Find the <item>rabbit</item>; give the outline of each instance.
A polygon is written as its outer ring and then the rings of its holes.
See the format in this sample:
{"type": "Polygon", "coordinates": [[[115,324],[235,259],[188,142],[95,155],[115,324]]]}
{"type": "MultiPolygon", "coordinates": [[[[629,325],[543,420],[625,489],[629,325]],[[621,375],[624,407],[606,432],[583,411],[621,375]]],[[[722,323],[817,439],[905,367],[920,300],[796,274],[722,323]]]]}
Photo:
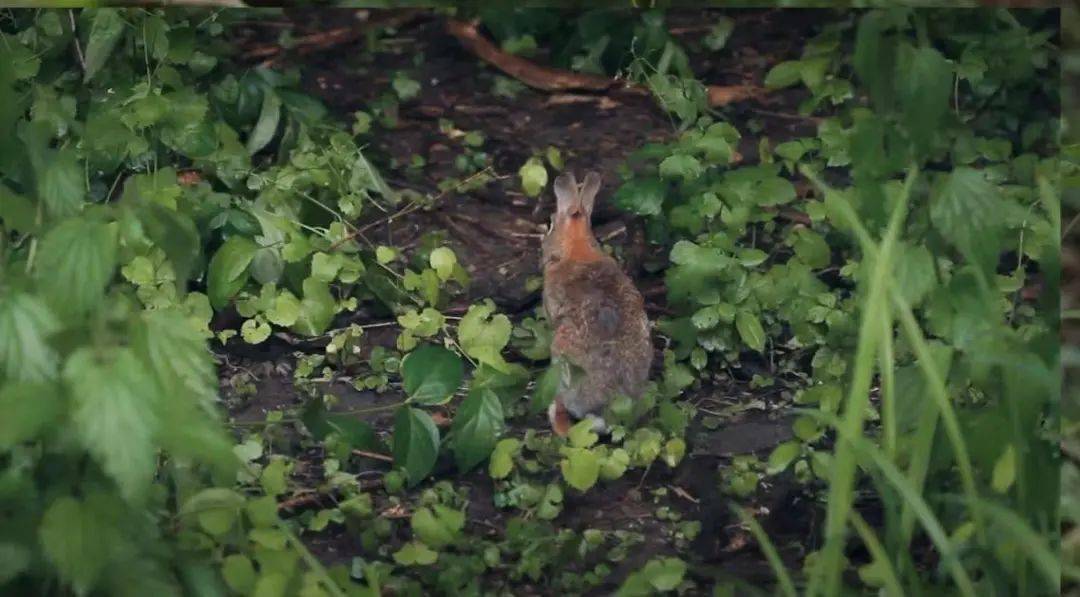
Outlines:
{"type": "Polygon", "coordinates": [[[597,173],[589,171],[580,187],[572,173],[566,172],[555,180],[556,209],[542,244],[543,289],[542,296],[544,311],[554,331],[551,346],[552,364],[562,368],[557,391],[548,412],[553,431],[564,437],[572,424],[570,418],[592,420],[594,430],[603,433],[609,428],[599,414],[609,401],[620,394],[635,398],[639,396],[648,378],[653,356],[649,322],[641,294],[616,261],[602,250],[592,231],[590,219],[601,181],[597,173]]]}

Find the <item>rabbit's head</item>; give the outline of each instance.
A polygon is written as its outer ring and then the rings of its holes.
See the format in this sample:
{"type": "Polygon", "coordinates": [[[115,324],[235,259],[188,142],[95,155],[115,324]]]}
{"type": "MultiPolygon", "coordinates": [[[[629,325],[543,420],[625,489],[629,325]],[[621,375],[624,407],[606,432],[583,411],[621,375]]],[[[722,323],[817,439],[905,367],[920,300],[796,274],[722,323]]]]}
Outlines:
{"type": "Polygon", "coordinates": [[[579,185],[572,172],[567,172],[556,178],[553,186],[556,199],[556,209],[542,244],[543,262],[544,266],[563,260],[592,261],[599,259],[603,254],[592,232],[590,220],[596,196],[600,188],[601,178],[596,172],[587,172],[584,182],[579,185]]]}

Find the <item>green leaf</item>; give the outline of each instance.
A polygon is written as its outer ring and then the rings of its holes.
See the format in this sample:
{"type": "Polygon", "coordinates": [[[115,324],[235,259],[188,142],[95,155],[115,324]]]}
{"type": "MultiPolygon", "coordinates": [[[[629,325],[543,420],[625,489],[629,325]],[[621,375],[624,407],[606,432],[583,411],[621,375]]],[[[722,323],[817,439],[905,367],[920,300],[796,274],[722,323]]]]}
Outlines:
{"type": "Polygon", "coordinates": [[[514,465],[514,457],[518,455],[521,451],[522,446],[521,441],[515,438],[507,438],[499,441],[495,446],[491,454],[489,465],[489,474],[494,479],[504,479],[512,472],[514,465]]]}
{"type": "Polygon", "coordinates": [[[142,496],[148,488],[156,471],[157,457],[153,439],[161,423],[157,413],[159,397],[152,379],[131,348],[94,349],[87,347],[76,350],[68,359],[63,372],[66,387],[73,404],[72,417],[76,436],[84,448],[99,462],[106,473],[116,482],[125,498],[134,500],[142,496]]]}
{"type": "Polygon", "coordinates": [[[263,342],[268,339],[272,331],[270,326],[260,318],[257,319],[253,318],[244,321],[241,327],[241,336],[246,343],[251,344],[258,344],[263,342]]]}
{"type": "Polygon", "coordinates": [[[953,89],[953,69],[949,61],[937,50],[929,46],[902,45],[899,52],[896,84],[897,94],[903,114],[903,120],[916,147],[924,151],[933,135],[937,135],[941,126],[943,117],[947,113],[949,99],[953,89]]]}
{"type": "Polygon", "coordinates": [[[247,147],[248,153],[253,155],[268,145],[276,133],[281,118],[281,99],[270,89],[266,87],[263,91],[263,102],[258,120],[247,141],[247,147]]]}
{"type": "Polygon", "coordinates": [[[138,217],[147,235],[153,243],[164,251],[174,270],[178,289],[183,290],[199,258],[201,251],[200,237],[194,223],[188,216],[155,203],[148,202],[138,210],[138,217]]]}
{"type": "MultiPolygon", "coordinates": [[[[594,486],[599,477],[600,467],[600,462],[596,453],[584,448],[563,448],[564,459],[560,463],[560,468],[564,479],[568,485],[580,491],[585,491],[594,486]]],[[[592,424],[588,420],[586,423],[592,424]]]]}
{"type": "Polygon", "coordinates": [[[622,185],[614,195],[613,200],[614,204],[621,209],[642,216],[655,216],[661,213],[668,186],[661,180],[657,178],[634,178],[622,185]]]}
{"type": "Polygon", "coordinates": [[[529,412],[533,414],[538,414],[546,411],[560,387],[561,373],[560,368],[554,365],[547,367],[537,380],[530,399],[529,406],[529,412]]]}
{"type": "Polygon", "coordinates": [[[1016,477],[1016,471],[1017,463],[1016,452],[1012,444],[1008,444],[1002,453],[995,463],[992,474],[991,486],[995,492],[1002,494],[1006,493],[1014,484],[1016,477]]]}
{"type": "Polygon", "coordinates": [[[461,358],[453,352],[441,346],[424,344],[408,354],[402,361],[401,368],[404,389],[414,403],[425,405],[443,404],[449,400],[460,385],[464,375],[464,365],[461,358]]]}
{"type": "Polygon", "coordinates": [[[301,303],[299,299],[288,290],[281,290],[275,298],[272,306],[266,313],[267,319],[272,323],[279,326],[288,327],[294,325],[299,317],[301,310],[301,303]]]}
{"type": "Polygon", "coordinates": [[[110,544],[116,535],[115,530],[108,527],[107,522],[91,505],[71,497],[60,497],[52,502],[42,517],[38,532],[40,542],[46,557],[55,567],[61,579],[72,586],[77,594],[86,595],[96,586],[109,561],[114,545],[110,544]]]}
{"type": "Polygon", "coordinates": [[[501,352],[508,342],[512,331],[512,324],[506,315],[495,313],[495,305],[489,298],[482,303],[471,305],[460,321],[458,327],[458,336],[460,344],[465,353],[480,362],[489,365],[499,371],[506,373],[510,372],[509,364],[502,357],[501,352]]]}
{"type": "Polygon", "coordinates": [[[737,330],[744,343],[752,349],[758,352],[764,352],[766,337],[765,332],[757,316],[749,311],[743,310],[739,310],[736,314],[735,322],[737,330]]]}
{"type": "Polygon", "coordinates": [[[222,575],[229,588],[236,593],[243,594],[248,594],[254,586],[257,578],[256,572],[250,559],[245,554],[232,554],[225,557],[222,563],[222,575]]]}
{"type": "Polygon", "coordinates": [[[56,219],[78,214],[86,195],[86,180],[83,175],[83,170],[74,152],[49,150],[50,157],[42,166],[43,170],[38,176],[38,195],[49,210],[49,214],[56,219]]]}
{"type": "Polygon", "coordinates": [[[421,542],[413,541],[405,544],[403,547],[393,554],[394,561],[400,565],[406,566],[423,565],[430,565],[435,563],[438,559],[438,552],[432,550],[421,542]]]}
{"type": "Polygon", "coordinates": [[[337,310],[337,304],[327,284],[310,276],[302,282],[303,297],[300,303],[299,315],[291,329],[301,334],[312,336],[322,334],[330,325],[337,310]]]}
{"type": "Polygon", "coordinates": [[[182,507],[182,513],[195,519],[203,530],[212,535],[220,537],[229,532],[240,518],[240,514],[245,504],[244,497],[230,488],[205,488],[186,500],[182,507]]]}
{"type": "Polygon", "coordinates": [[[277,496],[285,492],[288,487],[288,464],[285,458],[281,457],[275,457],[263,469],[260,475],[260,484],[267,495],[277,496]]]}
{"type": "Polygon", "coordinates": [[[93,12],[92,24],[84,55],[84,81],[90,81],[105,64],[122,36],[124,27],[124,21],[118,9],[102,8],[98,9],[86,9],[93,12]]]}
{"type": "Polygon", "coordinates": [[[453,449],[458,468],[462,471],[468,471],[481,463],[489,457],[504,426],[504,417],[502,404],[498,396],[492,390],[481,388],[474,388],[462,403],[455,416],[452,427],[454,439],[453,449]]]}
{"type": "Polygon", "coordinates": [[[416,309],[410,308],[397,318],[398,323],[407,330],[416,336],[421,337],[429,337],[433,336],[441,330],[446,320],[444,316],[437,310],[430,307],[427,307],[418,313],[416,309]]]}
{"type": "Polygon", "coordinates": [[[414,535],[420,539],[424,544],[436,549],[440,549],[454,542],[460,538],[465,522],[465,516],[463,512],[448,507],[441,504],[436,504],[431,507],[422,507],[416,510],[411,519],[411,525],[414,535]]]}
{"type": "Polygon", "coordinates": [[[521,179],[522,188],[526,195],[530,197],[536,197],[545,188],[548,181],[548,174],[543,164],[542,160],[538,157],[531,157],[519,170],[519,175],[521,179]]]}
{"type": "Polygon", "coordinates": [[[672,591],[680,585],[687,569],[686,565],[681,559],[668,557],[656,560],[650,560],[642,571],[653,587],[660,591],[672,591]]]}
{"type": "Polygon", "coordinates": [[[895,263],[894,268],[895,286],[910,306],[917,307],[932,289],[936,286],[937,280],[933,263],[934,257],[923,244],[915,245],[905,242],[901,242],[894,254],[895,263]]]}
{"type": "Polygon", "coordinates": [[[17,543],[4,541],[0,541],[0,586],[2,586],[19,576],[28,569],[32,558],[32,553],[30,549],[17,543]]]}
{"type": "Polygon", "coordinates": [[[958,168],[948,175],[939,179],[932,189],[930,208],[931,221],[935,229],[970,261],[990,273],[996,264],[1000,247],[1000,234],[1003,223],[1003,203],[997,187],[988,181],[983,172],[969,168],[958,168]]]}
{"type": "Polygon", "coordinates": [[[599,437],[593,430],[593,425],[592,421],[585,419],[572,426],[568,433],[568,438],[570,446],[576,448],[587,448],[592,446],[598,441],[599,437]]]}
{"type": "Polygon", "coordinates": [[[821,235],[809,229],[799,228],[794,233],[793,249],[801,261],[813,269],[820,269],[828,266],[831,260],[831,252],[829,246],[821,235]]]}
{"type": "Polygon", "coordinates": [[[218,250],[211,259],[207,268],[207,293],[211,303],[215,309],[222,309],[228,302],[246,283],[248,279],[248,267],[258,249],[257,245],[249,239],[237,235],[228,239],[218,250]]]}
{"type": "Polygon", "coordinates": [[[406,406],[399,408],[395,416],[393,432],[393,454],[395,466],[403,468],[408,478],[409,485],[414,486],[424,479],[434,468],[440,443],[439,431],[434,422],[426,412],[406,406]]]}
{"type": "Polygon", "coordinates": [[[445,281],[449,280],[453,277],[454,269],[458,262],[455,254],[451,249],[444,247],[439,247],[431,251],[429,258],[430,265],[434,269],[441,280],[445,281]]]}
{"type": "Polygon", "coordinates": [[[91,219],[71,218],[57,225],[42,239],[36,271],[40,286],[55,308],[66,314],[82,315],[98,307],[103,301],[106,287],[113,277],[116,266],[116,238],[105,223],[91,219]]]}
{"type": "Polygon", "coordinates": [[[0,182],[0,221],[7,230],[26,234],[33,233],[37,230],[35,205],[28,198],[14,192],[0,182]]]}
{"type": "Polygon", "coordinates": [[[801,445],[799,441],[793,440],[782,443],[776,446],[769,455],[767,463],[767,474],[774,475],[780,473],[788,467],[799,455],[801,451],[801,445]]]}
{"type": "Polygon", "coordinates": [[[0,450],[8,450],[18,444],[36,437],[44,431],[50,430],[57,424],[57,420],[62,413],[64,405],[58,393],[57,388],[50,384],[29,383],[0,384],[0,411],[6,414],[0,418],[0,450]]]}
{"type": "Polygon", "coordinates": [[[0,380],[39,382],[55,378],[58,365],[58,356],[48,342],[48,338],[59,329],[59,323],[51,311],[33,295],[0,291],[0,380]]]}
{"type": "Polygon", "coordinates": [[[695,180],[702,175],[704,170],[698,159],[692,156],[683,154],[674,154],[664,159],[659,165],[659,173],[662,178],[680,178],[685,182],[689,182],[695,180]]]}
{"type": "Polygon", "coordinates": [[[764,81],[765,88],[776,89],[792,86],[800,81],[803,68],[801,61],[795,60],[782,62],[772,67],[766,75],[764,81]]]}

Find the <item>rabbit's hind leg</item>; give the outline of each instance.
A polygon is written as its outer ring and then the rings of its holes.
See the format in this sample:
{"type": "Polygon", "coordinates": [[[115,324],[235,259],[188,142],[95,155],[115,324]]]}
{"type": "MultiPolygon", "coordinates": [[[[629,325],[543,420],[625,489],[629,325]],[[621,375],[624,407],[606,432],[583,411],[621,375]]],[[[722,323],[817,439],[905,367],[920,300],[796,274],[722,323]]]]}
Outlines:
{"type": "Polygon", "coordinates": [[[560,437],[565,437],[568,433],[571,426],[571,422],[567,411],[564,406],[560,397],[556,396],[552,401],[548,409],[548,416],[553,432],[560,437]]]}

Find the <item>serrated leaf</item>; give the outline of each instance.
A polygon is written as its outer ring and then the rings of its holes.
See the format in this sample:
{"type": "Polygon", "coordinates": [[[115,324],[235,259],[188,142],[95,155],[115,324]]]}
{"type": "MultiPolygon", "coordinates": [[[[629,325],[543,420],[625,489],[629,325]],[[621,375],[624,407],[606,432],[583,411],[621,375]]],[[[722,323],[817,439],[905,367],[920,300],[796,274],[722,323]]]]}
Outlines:
{"type": "Polygon", "coordinates": [[[902,242],[894,254],[895,263],[894,268],[895,286],[900,293],[911,307],[917,307],[927,295],[936,286],[936,276],[933,263],[934,257],[923,244],[915,245],[902,242]]]}
{"type": "Polygon", "coordinates": [[[259,247],[251,240],[243,237],[235,236],[228,239],[218,250],[211,259],[207,268],[207,295],[215,309],[222,309],[228,302],[246,283],[248,279],[248,267],[259,247]]]}
{"type": "Polygon", "coordinates": [[[143,364],[129,348],[104,349],[80,348],[69,357],[64,367],[63,378],[73,405],[72,418],[76,435],[82,445],[99,463],[107,474],[116,482],[126,499],[135,500],[142,496],[148,488],[156,470],[156,452],[153,438],[161,423],[157,411],[158,393],[143,364]]]}
{"type": "Polygon", "coordinates": [[[58,357],[55,351],[48,343],[48,337],[59,329],[59,324],[52,312],[33,295],[0,291],[0,380],[39,382],[55,378],[58,365],[58,357]]]}
{"type": "Polygon", "coordinates": [[[1003,222],[1002,200],[997,187],[989,182],[983,172],[969,168],[958,168],[934,184],[931,195],[930,212],[932,225],[971,262],[989,272],[997,262],[1000,232],[1003,222]]]}
{"type": "Polygon", "coordinates": [[[0,418],[0,450],[8,450],[18,444],[36,437],[43,431],[47,431],[55,425],[63,410],[64,405],[59,394],[58,388],[51,384],[33,383],[9,383],[0,385],[0,411],[6,414],[0,418]]]}
{"type": "Polygon", "coordinates": [[[441,346],[426,344],[409,353],[402,361],[401,369],[404,389],[414,403],[425,405],[442,404],[449,400],[460,385],[464,375],[464,364],[457,354],[441,346]]]}
{"type": "Polygon", "coordinates": [[[147,235],[154,244],[163,250],[173,267],[178,289],[183,290],[200,256],[201,246],[199,235],[192,220],[186,215],[164,207],[155,203],[148,203],[138,210],[139,219],[147,235]]]}
{"type": "Polygon", "coordinates": [[[899,50],[897,67],[895,70],[897,95],[903,115],[903,120],[916,146],[924,150],[932,137],[938,133],[943,117],[948,111],[949,98],[953,90],[953,69],[949,61],[937,50],[929,46],[902,45],[899,50]]]}
{"type": "Polygon", "coordinates": [[[84,81],[90,81],[105,64],[122,36],[124,27],[124,21],[118,9],[105,8],[87,9],[93,11],[92,24],[84,56],[84,81]]]}
{"type": "Polygon", "coordinates": [[[35,271],[41,288],[50,300],[53,307],[65,314],[82,315],[96,308],[103,302],[106,287],[112,279],[116,268],[116,238],[105,223],[91,219],[73,218],[61,222],[46,234],[41,243],[38,262],[35,271]]]}
{"type": "Polygon", "coordinates": [[[434,422],[426,412],[406,406],[399,408],[395,416],[393,432],[393,454],[395,466],[405,469],[409,486],[414,486],[424,479],[434,468],[440,443],[440,433],[434,422]]]}
{"type": "Polygon", "coordinates": [[[673,154],[664,159],[659,165],[659,173],[661,177],[668,178],[680,178],[685,182],[689,182],[695,180],[702,175],[704,169],[698,159],[692,156],[683,154],[673,154]]]}
{"type": "Polygon", "coordinates": [[[828,266],[831,260],[831,250],[822,236],[814,231],[806,229],[798,229],[794,234],[793,249],[801,261],[813,269],[820,269],[828,266]]]}
{"type": "Polygon", "coordinates": [[[656,178],[634,178],[622,185],[615,193],[613,199],[614,204],[621,209],[643,216],[651,216],[660,215],[668,186],[661,180],[656,178]]]}
{"type": "Polygon", "coordinates": [[[735,321],[737,330],[744,343],[752,349],[759,352],[764,352],[766,339],[765,332],[757,316],[749,311],[743,310],[739,310],[736,314],[735,321]]]}
{"type": "Polygon", "coordinates": [[[456,463],[461,471],[468,471],[481,463],[489,457],[504,426],[504,415],[501,400],[492,390],[481,388],[474,388],[462,403],[455,416],[452,427],[454,442],[453,446],[456,463]]]}
{"type": "Polygon", "coordinates": [[[110,539],[114,538],[115,532],[106,526],[106,521],[88,504],[71,497],[62,497],[53,501],[43,515],[37,532],[45,555],[55,568],[62,580],[72,586],[77,594],[86,595],[96,585],[110,558],[110,539]]]}

